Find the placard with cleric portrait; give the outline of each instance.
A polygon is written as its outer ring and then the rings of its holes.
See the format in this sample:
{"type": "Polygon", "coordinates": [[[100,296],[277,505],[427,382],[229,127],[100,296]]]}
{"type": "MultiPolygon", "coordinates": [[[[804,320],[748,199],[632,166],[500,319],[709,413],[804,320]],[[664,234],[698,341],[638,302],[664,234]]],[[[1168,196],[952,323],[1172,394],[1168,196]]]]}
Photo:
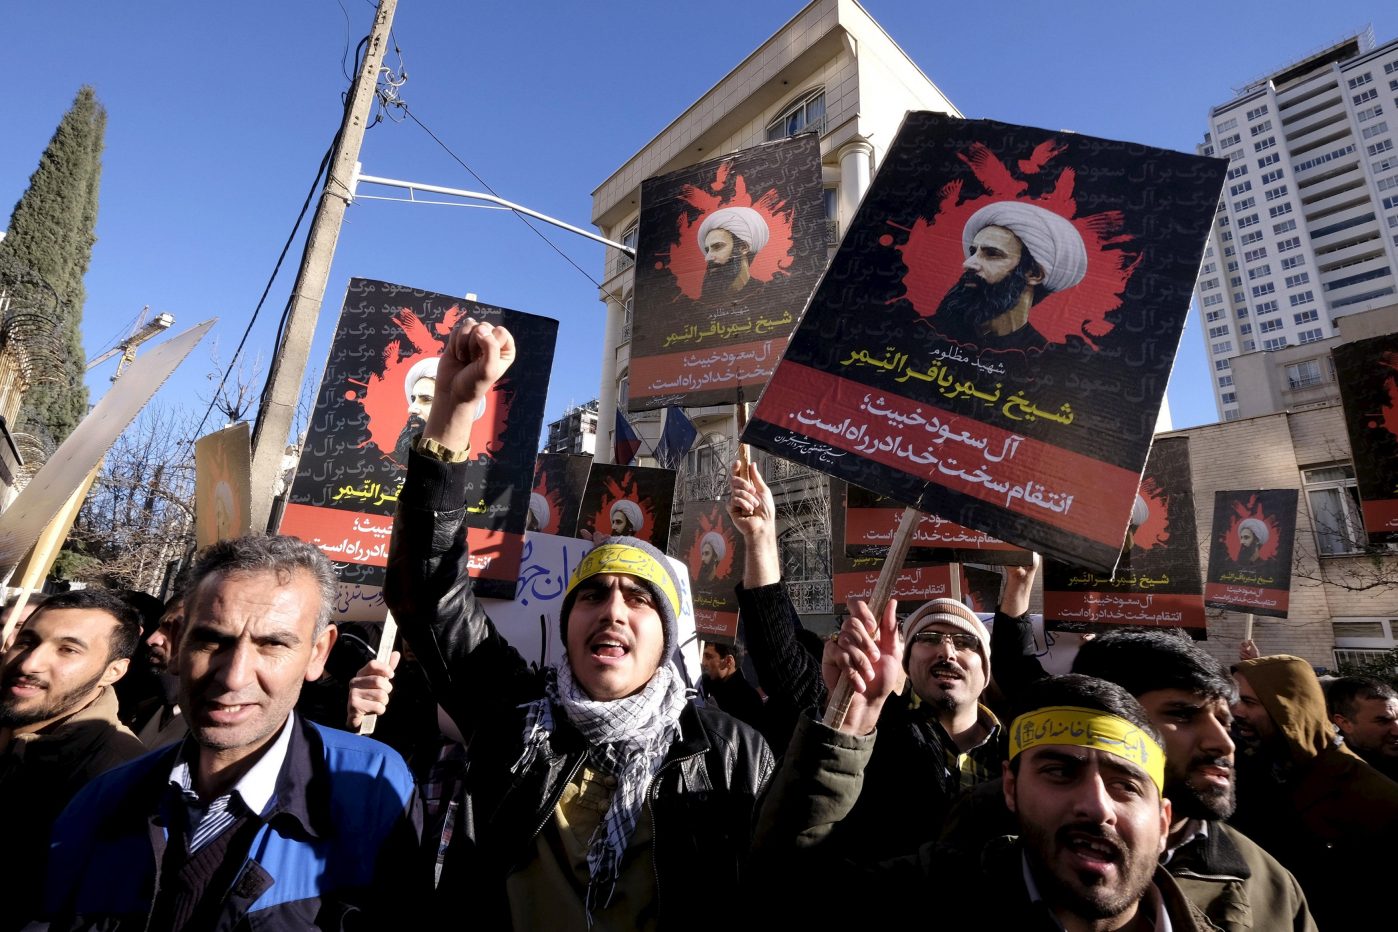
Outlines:
{"type": "Polygon", "coordinates": [[[1287,617],[1288,611],[1299,491],[1293,489],[1216,491],[1206,583],[1204,587],[1205,604],[1212,607],[1275,617],[1287,617]]]}
{"type": "Polygon", "coordinates": [[[609,536],[631,536],[647,541],[661,551],[667,551],[671,528],[671,516],[677,473],[673,470],[594,462],[589,473],[577,520],[577,537],[596,542],[609,536]]]}
{"type": "Polygon", "coordinates": [[[519,349],[516,361],[481,405],[471,432],[466,526],[478,594],[512,599],[519,566],[532,477],[558,323],[548,318],[381,281],[353,278],[349,284],[279,532],[315,543],[331,558],[342,582],[381,587],[398,492],[405,476],[410,441],[422,430],[433,399],[437,360],[454,325],[466,316],[505,326],[514,334],[519,349]]]}
{"type": "Polygon", "coordinates": [[[744,441],[1001,540],[1108,572],[1119,554],[1226,170],[1220,160],[1057,131],[917,111],[906,116],[744,432],[744,441]]]}
{"type": "Polygon", "coordinates": [[[812,132],[760,145],[643,181],[638,231],[629,376],[629,411],[639,411],[675,405],[696,406],[753,400],[773,370],[824,266],[827,250],[819,138],[812,132]]]}

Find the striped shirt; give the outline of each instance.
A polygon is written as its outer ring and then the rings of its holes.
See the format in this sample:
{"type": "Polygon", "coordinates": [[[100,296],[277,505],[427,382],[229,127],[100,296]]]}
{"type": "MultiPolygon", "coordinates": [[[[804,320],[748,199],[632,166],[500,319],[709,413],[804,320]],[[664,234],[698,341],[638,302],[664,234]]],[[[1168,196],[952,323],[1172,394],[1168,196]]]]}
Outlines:
{"type": "Polygon", "coordinates": [[[200,750],[192,737],[186,738],[170,774],[169,782],[179,793],[186,810],[187,841],[189,854],[193,854],[223,833],[243,814],[259,816],[266,812],[273,800],[277,778],[281,770],[290,744],[292,716],[288,716],[278,736],[265,750],[257,761],[229,791],[207,803],[202,801],[193,787],[191,763],[200,750]]]}

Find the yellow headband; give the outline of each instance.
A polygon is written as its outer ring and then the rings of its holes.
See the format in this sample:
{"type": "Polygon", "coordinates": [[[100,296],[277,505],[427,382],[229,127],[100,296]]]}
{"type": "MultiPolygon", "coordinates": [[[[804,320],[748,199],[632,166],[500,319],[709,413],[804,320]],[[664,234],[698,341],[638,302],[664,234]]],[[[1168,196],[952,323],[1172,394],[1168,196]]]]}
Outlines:
{"type": "Polygon", "coordinates": [[[575,570],[565,593],[565,599],[582,581],[599,574],[619,574],[637,577],[654,585],[668,601],[676,618],[680,613],[680,598],[669,573],[653,558],[641,549],[621,544],[608,544],[595,548],[586,554],[575,570]]]}
{"type": "Polygon", "coordinates": [[[1078,707],[1061,706],[1042,708],[1018,717],[1012,723],[1009,736],[1010,759],[1033,747],[1048,745],[1069,745],[1099,750],[1113,754],[1144,769],[1159,789],[1163,790],[1165,767],[1165,755],[1159,744],[1147,733],[1123,718],[1097,710],[1078,707]]]}

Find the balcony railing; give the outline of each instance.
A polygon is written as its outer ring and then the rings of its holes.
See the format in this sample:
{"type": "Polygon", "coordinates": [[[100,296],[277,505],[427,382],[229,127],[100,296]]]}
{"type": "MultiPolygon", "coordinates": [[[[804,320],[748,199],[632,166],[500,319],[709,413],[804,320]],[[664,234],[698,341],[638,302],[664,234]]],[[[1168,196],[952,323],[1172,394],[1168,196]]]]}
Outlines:
{"type": "Polygon", "coordinates": [[[833,611],[832,587],[829,579],[786,580],[785,585],[798,613],[828,614],[833,611]]]}

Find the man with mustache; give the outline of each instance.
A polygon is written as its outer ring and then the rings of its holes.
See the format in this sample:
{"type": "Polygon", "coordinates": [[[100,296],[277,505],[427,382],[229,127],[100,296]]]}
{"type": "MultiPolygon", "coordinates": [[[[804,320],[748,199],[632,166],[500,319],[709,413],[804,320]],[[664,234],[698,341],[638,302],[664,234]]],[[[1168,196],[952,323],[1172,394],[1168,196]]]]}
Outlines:
{"type": "Polygon", "coordinates": [[[415,442],[398,504],[384,597],[423,666],[436,698],[469,742],[469,763],[444,850],[437,857],[442,914],[469,916],[477,927],[556,930],[709,928],[709,913],[695,907],[713,887],[735,888],[746,857],[753,812],[773,766],[770,752],[757,732],[714,708],[702,708],[692,700],[676,661],[681,586],[666,558],[642,539],[598,535],[561,594],[559,625],[564,658],[557,668],[535,668],[500,634],[473,593],[463,526],[467,501],[466,455],[476,405],[502,377],[517,353],[508,330],[466,318],[452,332],[437,371],[437,395],[423,435],[415,442]]]}
{"type": "Polygon", "coordinates": [[[729,299],[751,283],[751,263],[753,258],[768,242],[770,231],[761,213],[750,207],[732,206],[713,211],[702,221],[698,233],[698,241],[705,258],[706,268],[702,288],[702,297],[709,301],[729,299]]]}
{"type": "MultiPolygon", "coordinates": [[[[1111,631],[1083,643],[1072,663],[1073,672],[1114,682],[1129,691],[1141,704],[1163,737],[1166,756],[1165,794],[1174,807],[1163,864],[1189,898],[1221,929],[1314,929],[1306,898],[1295,878],[1270,853],[1227,822],[1236,807],[1235,748],[1229,732],[1237,687],[1221,664],[1184,635],[1160,630],[1111,631]]],[[[997,682],[1010,698],[1044,675],[1027,621],[996,628],[992,639],[999,659],[997,682]]],[[[1006,816],[996,814],[999,801],[986,789],[965,802],[949,817],[947,840],[970,848],[1002,831],[1006,816]]]]}
{"type": "Polygon", "coordinates": [[[1373,923],[1373,904],[1353,891],[1384,889],[1398,872],[1398,852],[1392,841],[1398,834],[1398,787],[1337,740],[1319,681],[1310,665],[1300,657],[1274,654],[1244,661],[1233,667],[1239,698],[1233,709],[1237,734],[1244,749],[1239,761],[1239,806],[1233,821],[1292,871],[1304,887],[1319,925],[1325,929],[1365,928],[1373,923]]]}
{"type": "Polygon", "coordinates": [[[932,321],[933,327],[946,338],[993,351],[1043,349],[1045,339],[1029,322],[1031,308],[1049,294],[1059,292],[1081,283],[1087,268],[1086,250],[1081,236],[1068,219],[1036,205],[1015,201],[1000,201],[984,206],[971,216],[963,230],[963,274],[942,300],[932,321]]]}
{"type": "Polygon", "coordinates": [[[15,857],[8,875],[7,919],[0,919],[0,929],[30,918],[37,905],[52,823],[74,795],[95,776],[145,752],[137,737],[119,722],[114,684],[126,673],[141,634],[140,616],[127,601],[106,590],[88,589],[50,596],[17,633],[0,667],[0,798],[6,799],[5,839],[15,857]]]}
{"type": "MultiPolygon", "coordinates": [[[[1200,930],[1212,927],[1158,863],[1171,817],[1170,803],[1163,794],[1164,758],[1160,737],[1137,702],[1116,684],[1077,675],[1045,678],[1024,692],[1009,730],[1009,759],[1003,766],[1003,803],[1015,815],[1015,833],[973,854],[929,843],[912,855],[873,864],[850,863],[832,842],[833,832],[864,793],[863,776],[873,748],[882,740],[879,707],[898,681],[897,658],[901,651],[895,602],[877,622],[864,604],[857,602],[837,641],[826,647],[826,683],[832,689],[837,673],[848,676],[855,691],[846,720],[837,731],[807,717],[798,727],[761,810],[754,843],[758,868],[777,882],[816,871],[849,886],[828,897],[788,898],[781,907],[814,910],[799,919],[825,928],[870,926],[925,915],[939,927],[1032,930],[1200,930]]],[[[917,806],[920,784],[912,777],[906,782],[905,805],[917,806]]]]}
{"type": "Polygon", "coordinates": [[[1333,681],[1327,689],[1327,700],[1331,718],[1347,746],[1378,771],[1393,780],[1398,780],[1398,692],[1389,684],[1369,676],[1346,676],[1333,681]]]}
{"type": "MultiPolygon", "coordinates": [[[[939,833],[948,808],[961,791],[998,776],[1005,756],[1005,736],[997,718],[980,700],[990,678],[991,640],[985,624],[961,602],[943,598],[927,603],[905,620],[907,651],[900,657],[910,689],[905,696],[902,682],[882,707],[881,739],[868,766],[869,788],[833,835],[852,857],[868,860],[908,853],[939,833]],[[909,808],[903,792],[909,778],[920,782],[918,805],[909,808]]],[[[744,474],[737,465],[730,482],[729,514],[746,543],[744,575],[738,594],[748,648],[762,686],[769,697],[768,708],[802,710],[823,707],[826,696],[820,666],[796,641],[801,622],[782,581],[772,493],[753,463],[744,474]]],[[[1015,566],[1008,574],[997,619],[1027,613],[1035,568],[1015,566]]]]}

